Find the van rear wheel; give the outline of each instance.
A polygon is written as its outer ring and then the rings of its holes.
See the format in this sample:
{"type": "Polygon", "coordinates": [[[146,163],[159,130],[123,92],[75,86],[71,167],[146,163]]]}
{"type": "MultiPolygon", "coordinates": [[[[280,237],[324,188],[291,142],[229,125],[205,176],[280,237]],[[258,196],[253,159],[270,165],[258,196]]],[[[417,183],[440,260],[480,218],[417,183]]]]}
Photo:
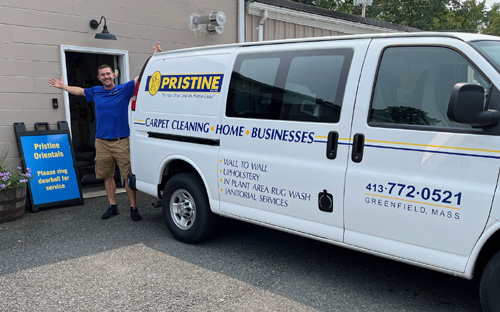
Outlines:
{"type": "Polygon", "coordinates": [[[173,236],[178,240],[187,243],[196,243],[207,239],[212,235],[216,228],[217,224],[217,217],[210,209],[208,197],[202,182],[195,174],[189,173],[181,173],[171,178],[165,185],[162,200],[162,209],[164,218],[168,229],[173,236]]]}
{"type": "Polygon", "coordinates": [[[497,311],[500,306],[500,250],[490,259],[485,268],[482,274],[480,284],[480,299],[483,312],[484,311],[497,311]]]}

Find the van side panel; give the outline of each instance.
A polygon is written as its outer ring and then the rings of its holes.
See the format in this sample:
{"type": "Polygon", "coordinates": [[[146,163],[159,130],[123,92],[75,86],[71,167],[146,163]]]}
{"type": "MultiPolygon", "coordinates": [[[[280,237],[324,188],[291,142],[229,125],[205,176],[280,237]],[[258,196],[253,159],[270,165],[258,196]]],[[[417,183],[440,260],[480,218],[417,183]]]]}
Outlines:
{"type": "Polygon", "coordinates": [[[344,180],[349,148],[349,139],[356,90],[360,71],[369,40],[342,40],[328,42],[239,48],[236,54],[226,108],[221,124],[225,128],[220,138],[221,142],[219,165],[219,189],[222,213],[229,216],[337,242],[343,242],[344,180]],[[330,147],[336,155],[327,153],[330,147]]]}

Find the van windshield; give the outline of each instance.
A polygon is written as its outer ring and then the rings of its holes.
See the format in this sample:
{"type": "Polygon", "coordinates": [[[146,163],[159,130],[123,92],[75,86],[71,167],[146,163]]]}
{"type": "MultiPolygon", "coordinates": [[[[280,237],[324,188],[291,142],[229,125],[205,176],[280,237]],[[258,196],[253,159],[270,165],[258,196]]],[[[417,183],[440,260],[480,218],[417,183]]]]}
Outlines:
{"type": "Polygon", "coordinates": [[[480,51],[483,56],[485,56],[488,61],[495,67],[498,72],[500,72],[500,41],[491,41],[487,40],[489,41],[477,41],[471,42],[472,46],[473,46],[478,50],[480,51]]]}

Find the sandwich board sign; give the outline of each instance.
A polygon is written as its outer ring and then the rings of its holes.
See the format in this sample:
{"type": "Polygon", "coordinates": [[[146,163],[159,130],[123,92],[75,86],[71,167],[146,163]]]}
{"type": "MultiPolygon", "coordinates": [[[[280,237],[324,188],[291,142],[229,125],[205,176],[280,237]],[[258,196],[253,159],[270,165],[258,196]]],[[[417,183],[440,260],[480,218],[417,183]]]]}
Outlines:
{"type": "Polygon", "coordinates": [[[50,207],[60,205],[84,204],[79,179],[77,174],[76,163],[70,139],[68,124],[64,121],[58,121],[58,130],[50,130],[49,123],[35,123],[35,131],[27,131],[24,123],[14,123],[14,127],[16,138],[24,169],[30,168],[33,177],[28,185],[31,203],[32,211],[35,212],[40,208],[50,207]],[[40,130],[42,125],[46,129],[40,130]]]}

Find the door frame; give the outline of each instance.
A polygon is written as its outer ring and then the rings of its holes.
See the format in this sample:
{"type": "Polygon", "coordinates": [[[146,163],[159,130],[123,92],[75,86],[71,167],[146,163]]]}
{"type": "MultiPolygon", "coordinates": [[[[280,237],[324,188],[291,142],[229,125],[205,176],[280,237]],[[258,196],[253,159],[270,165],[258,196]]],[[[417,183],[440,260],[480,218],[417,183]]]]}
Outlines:
{"type": "MultiPolygon", "coordinates": [[[[128,51],[126,50],[106,49],[102,48],[86,47],[66,45],[60,45],[61,65],[61,72],[64,84],[68,83],[66,63],[66,52],[74,52],[94,54],[104,54],[116,56],[118,57],[118,65],[121,70],[120,76],[123,77],[122,81],[125,82],[130,80],[129,58],[128,51]]],[[[65,120],[67,121],[70,133],[72,136],[71,129],[71,122],[69,96],[68,92],[63,92],[65,115],[65,120]]]]}

